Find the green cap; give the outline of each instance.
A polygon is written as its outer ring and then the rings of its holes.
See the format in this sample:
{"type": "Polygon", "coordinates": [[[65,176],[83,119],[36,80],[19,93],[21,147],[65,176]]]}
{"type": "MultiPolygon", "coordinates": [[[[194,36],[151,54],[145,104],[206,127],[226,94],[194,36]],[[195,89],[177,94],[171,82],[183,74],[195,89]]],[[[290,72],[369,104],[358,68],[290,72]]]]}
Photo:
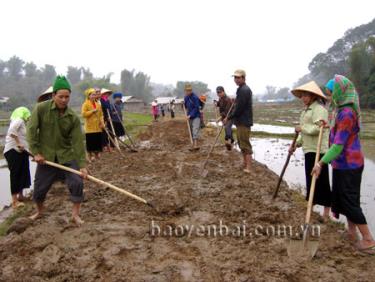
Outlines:
{"type": "Polygon", "coordinates": [[[68,81],[65,76],[60,75],[58,76],[57,76],[53,85],[53,92],[55,93],[59,90],[63,89],[67,89],[67,90],[71,91],[71,87],[68,81]]]}

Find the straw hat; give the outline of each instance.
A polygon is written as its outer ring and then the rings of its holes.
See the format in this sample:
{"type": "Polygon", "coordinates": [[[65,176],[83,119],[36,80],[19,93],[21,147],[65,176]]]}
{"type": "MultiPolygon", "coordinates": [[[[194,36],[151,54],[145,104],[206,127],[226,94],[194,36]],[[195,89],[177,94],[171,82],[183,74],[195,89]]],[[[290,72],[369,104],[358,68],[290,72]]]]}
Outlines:
{"type": "Polygon", "coordinates": [[[301,98],[302,94],[305,92],[318,96],[326,100],[327,99],[320,88],[315,81],[311,81],[307,83],[292,90],[292,94],[299,98],[301,98]]]}
{"type": "Polygon", "coordinates": [[[114,92],[108,89],[102,88],[101,90],[101,94],[109,93],[107,94],[110,95],[114,92]]]}

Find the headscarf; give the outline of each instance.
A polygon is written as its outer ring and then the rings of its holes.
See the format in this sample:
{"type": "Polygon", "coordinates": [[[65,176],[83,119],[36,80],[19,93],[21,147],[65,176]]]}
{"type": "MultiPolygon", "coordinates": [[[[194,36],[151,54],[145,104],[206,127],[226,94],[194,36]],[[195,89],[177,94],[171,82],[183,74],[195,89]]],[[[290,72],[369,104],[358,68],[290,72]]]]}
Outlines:
{"type": "Polygon", "coordinates": [[[17,107],[12,113],[10,119],[13,120],[18,118],[23,120],[26,121],[31,115],[30,111],[25,107],[17,107]]]}
{"type": "Polygon", "coordinates": [[[89,96],[96,93],[96,90],[93,88],[89,88],[85,90],[84,94],[86,97],[86,99],[89,99],[89,96]]]}
{"type": "MultiPolygon", "coordinates": [[[[332,94],[332,101],[331,106],[335,113],[339,110],[338,109],[344,106],[348,106],[352,108],[356,112],[360,127],[360,110],[359,97],[354,85],[349,79],[344,76],[340,75],[335,75],[334,79],[332,94]]],[[[325,86],[329,89],[327,85],[325,86]]]]}
{"type": "Polygon", "coordinates": [[[335,79],[331,79],[326,83],[325,88],[328,89],[331,93],[333,92],[334,80],[335,79]]]}

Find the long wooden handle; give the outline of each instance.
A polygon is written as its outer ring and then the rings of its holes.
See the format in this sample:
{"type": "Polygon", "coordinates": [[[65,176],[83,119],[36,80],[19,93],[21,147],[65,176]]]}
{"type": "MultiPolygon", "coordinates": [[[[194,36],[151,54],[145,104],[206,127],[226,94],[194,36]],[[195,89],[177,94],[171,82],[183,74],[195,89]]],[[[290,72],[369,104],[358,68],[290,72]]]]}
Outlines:
{"type": "MultiPolygon", "coordinates": [[[[221,127],[219,132],[217,134],[214,142],[211,147],[209,152],[204,163],[202,167],[204,169],[213,150],[222,131],[224,127],[224,122],[221,127]]],[[[234,105],[234,103],[233,102],[227,113],[225,119],[227,119],[234,105]]]]}
{"type": "MultiPolygon", "coordinates": [[[[311,215],[315,190],[316,181],[317,179],[315,174],[313,174],[311,184],[308,203],[306,216],[305,220],[305,224],[309,224],[310,222],[311,215]]],[[[320,130],[319,134],[317,147],[316,151],[315,162],[314,164],[316,165],[319,161],[320,157],[320,153],[322,141],[323,133],[324,129],[324,125],[322,123],[320,126],[320,130]]]]}
{"type": "MultiPolygon", "coordinates": [[[[108,120],[109,118],[111,128],[114,135],[115,136],[117,136],[116,135],[112,121],[112,118],[111,118],[109,110],[107,108],[108,120]]],[[[114,143],[118,149],[119,150],[121,150],[118,143],[117,139],[115,138],[115,143],[114,143]]]]}
{"type": "Polygon", "coordinates": [[[187,116],[187,114],[186,109],[184,104],[183,103],[183,107],[185,115],[185,119],[186,119],[188,128],[190,138],[191,144],[193,144],[193,140],[191,130],[190,123],[188,119],[187,120],[186,118],[187,116]]]}
{"type": "Polygon", "coordinates": [[[116,144],[115,140],[118,141],[117,136],[116,137],[115,133],[113,133],[115,137],[115,139],[113,139],[107,128],[104,127],[104,129],[107,135],[110,140],[115,146],[121,156],[125,158],[125,156],[122,152],[120,148],[119,143],[116,144]]]}
{"type": "MultiPolygon", "coordinates": [[[[96,178],[88,174],[87,178],[92,181],[104,186],[105,186],[130,197],[143,203],[148,204],[148,202],[144,199],[129,192],[123,189],[116,187],[116,186],[99,179],[96,178]]],[[[82,175],[80,171],[52,162],[48,161],[45,161],[45,165],[46,164],[53,167],[76,174],[81,176],[82,175]]]]}
{"type": "MultiPolygon", "coordinates": [[[[287,167],[289,163],[292,153],[289,152],[285,163],[281,173],[275,190],[273,195],[273,199],[275,199],[277,197],[279,190],[280,185],[284,175],[287,167]]],[[[295,132],[295,133],[291,146],[293,149],[294,147],[299,134],[299,132],[295,132]]]]}
{"type": "MultiPolygon", "coordinates": [[[[124,130],[125,134],[128,138],[133,146],[134,147],[136,147],[135,144],[125,128],[124,124],[123,127],[124,125],[124,130]]],[[[120,119],[120,117],[116,108],[114,108],[116,114],[119,119],[120,119]]],[[[121,142],[121,140],[119,139],[117,140],[121,142]]]]}

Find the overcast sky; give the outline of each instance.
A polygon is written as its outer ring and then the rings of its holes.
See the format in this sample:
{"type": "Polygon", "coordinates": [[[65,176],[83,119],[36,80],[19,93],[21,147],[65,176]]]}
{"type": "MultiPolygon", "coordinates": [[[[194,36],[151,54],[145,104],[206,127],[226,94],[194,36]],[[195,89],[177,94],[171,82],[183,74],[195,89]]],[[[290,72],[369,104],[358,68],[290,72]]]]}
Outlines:
{"type": "Polygon", "coordinates": [[[230,76],[235,69],[242,68],[248,73],[247,81],[254,93],[263,93],[266,85],[291,87],[296,80],[308,72],[307,65],[318,52],[326,52],[336,39],[342,37],[347,29],[370,22],[375,16],[375,1],[301,0],[272,0],[252,1],[218,0],[214,1],[194,0],[135,0],[131,1],[115,0],[93,0],[89,1],[69,0],[60,1],[50,0],[2,0],[0,22],[0,59],[6,60],[15,54],[27,62],[32,61],[39,66],[46,64],[53,64],[59,73],[65,73],[68,65],[89,67],[96,76],[101,76],[114,71],[113,81],[119,83],[120,73],[123,68],[146,72],[153,82],[175,85],[177,80],[198,80],[208,83],[212,90],[218,85],[223,85],[231,95],[235,90],[235,84],[230,76]]]}

